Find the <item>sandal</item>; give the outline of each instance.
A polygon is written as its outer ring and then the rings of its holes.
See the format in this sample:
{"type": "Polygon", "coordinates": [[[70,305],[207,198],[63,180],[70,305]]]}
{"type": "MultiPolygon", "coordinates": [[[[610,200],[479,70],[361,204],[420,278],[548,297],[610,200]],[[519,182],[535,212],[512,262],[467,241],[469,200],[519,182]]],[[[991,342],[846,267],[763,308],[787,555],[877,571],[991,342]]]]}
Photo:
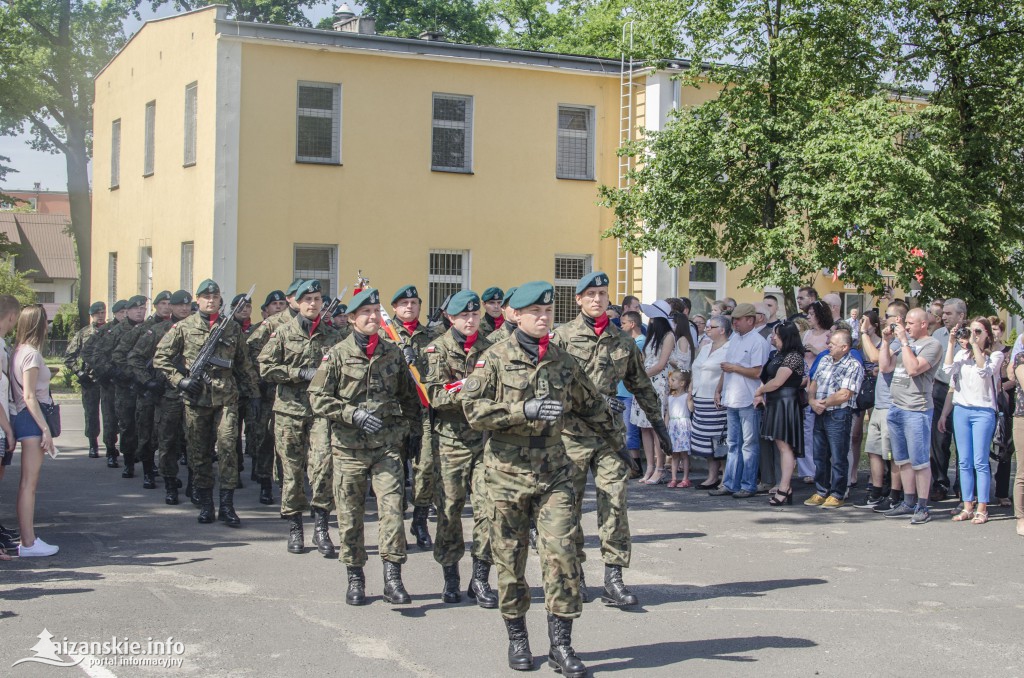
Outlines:
{"type": "Polygon", "coordinates": [[[676,480],[672,480],[668,483],[667,487],[671,488],[675,488],[678,484],[676,480]]]}
{"type": "Polygon", "coordinates": [[[972,524],[979,525],[987,523],[989,518],[988,513],[984,512],[978,511],[971,522],[972,524]]]}
{"type": "Polygon", "coordinates": [[[692,485],[691,481],[687,480],[682,480],[676,484],[677,489],[678,488],[688,488],[692,487],[692,485]]]}
{"type": "Polygon", "coordinates": [[[773,496],[768,501],[769,505],[774,506],[781,506],[785,504],[792,505],[793,501],[793,491],[791,487],[787,492],[784,493],[776,490],[773,496]]]}
{"type": "Polygon", "coordinates": [[[957,522],[962,522],[971,521],[976,516],[974,511],[961,510],[960,512],[952,517],[952,521],[957,522]]]}
{"type": "Polygon", "coordinates": [[[655,469],[655,473],[650,476],[647,480],[643,481],[646,485],[656,485],[664,483],[664,469],[655,469]]]}

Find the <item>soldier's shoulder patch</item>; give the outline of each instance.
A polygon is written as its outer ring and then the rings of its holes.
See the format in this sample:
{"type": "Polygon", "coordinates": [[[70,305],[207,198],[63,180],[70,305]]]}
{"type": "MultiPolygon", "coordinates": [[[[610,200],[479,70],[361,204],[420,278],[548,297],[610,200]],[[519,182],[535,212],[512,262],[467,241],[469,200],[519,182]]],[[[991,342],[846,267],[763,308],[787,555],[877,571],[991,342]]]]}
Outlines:
{"type": "Polygon", "coordinates": [[[276,331],[272,332],[271,331],[270,338],[272,338],[276,337],[276,331]]]}
{"type": "Polygon", "coordinates": [[[467,378],[463,387],[463,390],[467,392],[472,392],[480,389],[482,385],[481,379],[472,376],[467,378]]]}
{"type": "Polygon", "coordinates": [[[329,360],[329,355],[325,354],[322,358],[322,362],[325,362],[329,360]]]}
{"type": "Polygon", "coordinates": [[[428,353],[433,353],[437,350],[436,349],[434,345],[430,345],[425,348],[425,352],[428,353]]]}
{"type": "Polygon", "coordinates": [[[475,368],[481,368],[485,366],[485,361],[483,360],[478,360],[475,365],[475,368]]]}

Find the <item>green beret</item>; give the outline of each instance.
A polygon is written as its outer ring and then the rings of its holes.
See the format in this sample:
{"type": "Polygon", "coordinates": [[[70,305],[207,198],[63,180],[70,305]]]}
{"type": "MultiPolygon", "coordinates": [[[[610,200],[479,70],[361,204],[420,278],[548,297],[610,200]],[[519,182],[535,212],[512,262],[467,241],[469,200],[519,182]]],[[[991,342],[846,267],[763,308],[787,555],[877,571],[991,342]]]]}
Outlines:
{"type": "MultiPolygon", "coordinates": [[[[234,307],[245,297],[245,293],[240,293],[235,296],[232,300],[230,307],[234,307]]],[[[248,303],[251,304],[251,298],[248,303]]]]}
{"type": "Polygon", "coordinates": [[[373,288],[366,288],[358,294],[354,296],[348,307],[348,313],[353,313],[363,306],[372,305],[379,305],[379,293],[377,289],[373,288]]]}
{"type": "Polygon", "coordinates": [[[204,279],[199,285],[196,291],[196,297],[205,294],[212,294],[221,292],[219,285],[211,279],[204,279]]]}
{"type": "Polygon", "coordinates": [[[127,300],[117,300],[114,304],[112,308],[112,313],[117,313],[125,309],[127,304],[127,300]]]}
{"type": "Polygon", "coordinates": [[[575,294],[580,295],[587,289],[594,287],[605,287],[609,286],[609,279],[606,273],[598,271],[582,277],[578,283],[575,290],[575,294]]]}
{"type": "Polygon", "coordinates": [[[154,306],[162,301],[169,300],[171,296],[171,292],[168,290],[164,290],[157,294],[153,301],[154,306]]]}
{"type": "Polygon", "coordinates": [[[399,289],[392,298],[391,301],[393,307],[400,299],[420,299],[417,289],[414,285],[408,285],[399,289]]]}
{"type": "Polygon", "coordinates": [[[544,305],[553,304],[554,294],[554,288],[550,283],[543,281],[535,281],[523,285],[517,288],[515,292],[510,299],[509,304],[513,309],[521,309],[532,305],[539,304],[544,305]]]}
{"type": "Polygon", "coordinates": [[[304,281],[303,279],[295,278],[286,290],[286,296],[295,296],[296,291],[298,288],[304,281]]]}
{"type": "Polygon", "coordinates": [[[107,309],[105,303],[101,301],[97,301],[92,304],[89,308],[89,314],[92,315],[103,312],[107,309]]]}
{"type": "Polygon", "coordinates": [[[449,301],[445,310],[450,315],[457,315],[464,312],[471,311],[476,311],[480,309],[480,297],[474,292],[470,290],[463,290],[454,295],[449,301]]]}
{"type": "Polygon", "coordinates": [[[349,311],[347,305],[343,304],[338,304],[332,314],[332,318],[341,315],[345,314],[349,311]]]}
{"type": "Polygon", "coordinates": [[[502,289],[498,287],[488,287],[483,293],[480,298],[481,302],[485,303],[491,301],[504,301],[504,293],[502,289]]]}
{"type": "Polygon", "coordinates": [[[301,299],[304,295],[318,292],[322,292],[321,282],[318,279],[304,280],[296,289],[294,293],[294,297],[296,300],[301,299]]]}
{"type": "Polygon", "coordinates": [[[267,296],[264,303],[261,307],[261,309],[265,309],[268,305],[274,302],[281,301],[286,301],[285,293],[279,290],[274,290],[267,296]]]}
{"type": "Polygon", "coordinates": [[[502,308],[507,307],[511,298],[518,288],[514,286],[509,288],[505,294],[503,299],[502,308]]]}
{"type": "Polygon", "coordinates": [[[170,302],[172,305],[191,304],[193,300],[191,294],[186,290],[181,289],[173,293],[170,297],[170,302]]]}
{"type": "Polygon", "coordinates": [[[125,305],[125,309],[132,309],[138,307],[145,307],[147,303],[147,298],[142,295],[135,295],[128,300],[125,305]]]}
{"type": "Polygon", "coordinates": [[[325,308],[331,304],[332,300],[330,296],[323,293],[322,298],[323,304],[325,308]]]}

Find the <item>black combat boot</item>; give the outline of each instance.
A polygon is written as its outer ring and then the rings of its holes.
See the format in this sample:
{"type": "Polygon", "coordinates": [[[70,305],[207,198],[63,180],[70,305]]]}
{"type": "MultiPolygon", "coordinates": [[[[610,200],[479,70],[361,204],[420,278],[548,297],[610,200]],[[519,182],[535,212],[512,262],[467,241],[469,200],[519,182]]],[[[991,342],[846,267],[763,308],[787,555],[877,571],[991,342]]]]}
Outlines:
{"type": "Polygon", "coordinates": [[[90,438],[89,443],[89,447],[88,458],[99,458],[98,447],[98,440],[95,438],[90,438]]]}
{"type": "Polygon", "coordinates": [[[243,488],[241,472],[237,476],[236,488],[238,489],[242,489],[243,488]]]}
{"type": "Polygon", "coordinates": [[[153,462],[142,461],[143,469],[143,480],[144,478],[143,487],[145,489],[155,489],[156,487],[155,470],[153,462]]]}
{"type": "Polygon", "coordinates": [[[118,451],[115,449],[108,449],[106,455],[106,462],[108,468],[119,468],[120,466],[117,460],[118,456],[118,451]]]}
{"type": "Polygon", "coordinates": [[[213,499],[212,488],[194,488],[193,493],[200,508],[198,518],[198,522],[206,524],[215,522],[215,515],[213,499]]]}
{"type": "Polygon", "coordinates": [[[384,561],[384,584],[383,599],[387,602],[395,605],[400,604],[407,604],[411,602],[411,598],[405,589],[404,585],[401,578],[401,564],[395,563],[388,561],[384,561]]]}
{"type": "Polygon", "coordinates": [[[488,582],[491,564],[473,557],[472,577],[467,592],[468,597],[475,600],[480,607],[487,609],[493,609],[498,607],[498,599],[496,594],[491,588],[488,582]]]}
{"type": "Polygon", "coordinates": [[[235,528],[240,527],[240,519],[235,510],[233,504],[233,499],[234,489],[220,489],[220,504],[218,518],[229,526],[235,528]]]}
{"type": "Polygon", "coordinates": [[[169,505],[176,505],[179,503],[178,494],[178,489],[180,482],[175,478],[164,477],[165,485],[165,503],[169,505]]]}
{"type": "Polygon", "coordinates": [[[364,605],[366,601],[365,592],[365,577],[362,567],[355,567],[349,566],[347,569],[348,587],[345,602],[350,605],[357,606],[364,605]]]}
{"type": "Polygon", "coordinates": [[[586,603],[592,602],[587,586],[582,562],[578,562],[578,567],[579,589],[580,590],[581,602],[586,603]]]}
{"type": "Polygon", "coordinates": [[[187,458],[187,454],[183,449],[179,456],[178,462],[180,466],[187,466],[188,464],[187,458]]]}
{"type": "Polygon", "coordinates": [[[605,593],[602,597],[602,602],[611,606],[622,607],[627,607],[635,605],[639,602],[637,598],[625,585],[622,577],[622,567],[619,565],[605,565],[604,589],[605,593]]]}
{"type": "Polygon", "coordinates": [[[262,504],[269,505],[274,503],[274,499],[272,489],[272,481],[269,479],[262,479],[260,482],[260,487],[259,502],[262,504]]]}
{"type": "Polygon", "coordinates": [[[573,620],[567,618],[559,617],[548,613],[548,629],[550,644],[548,659],[548,665],[557,672],[568,678],[583,678],[587,672],[585,665],[576,655],[574,650],[571,646],[571,636],[573,620]]]}
{"type": "Polygon", "coordinates": [[[194,505],[198,506],[200,503],[195,491],[193,483],[193,473],[191,469],[188,469],[187,482],[185,490],[186,494],[194,505]]]}
{"type": "Polygon", "coordinates": [[[442,597],[443,602],[451,604],[461,602],[460,584],[461,585],[459,570],[457,563],[450,565],[443,565],[442,567],[444,582],[442,597]]]}
{"type": "Polygon", "coordinates": [[[317,548],[320,554],[327,558],[331,558],[336,557],[336,550],[329,535],[329,512],[325,509],[313,507],[314,519],[314,524],[313,543],[317,548]]]}
{"type": "Polygon", "coordinates": [[[504,619],[509,639],[508,658],[508,664],[511,669],[519,671],[528,671],[533,669],[533,656],[529,644],[527,628],[523,617],[511,619],[504,619]]]}
{"type": "Polygon", "coordinates": [[[135,468],[134,462],[130,462],[126,457],[121,477],[127,479],[134,478],[135,474],[134,472],[135,468]]]}
{"type": "Polygon", "coordinates": [[[297,513],[290,516],[284,516],[290,522],[289,529],[289,535],[287,543],[287,551],[294,554],[300,554],[304,553],[304,544],[303,517],[301,513],[297,513]]]}
{"type": "Polygon", "coordinates": [[[416,540],[417,547],[425,550],[432,549],[433,545],[428,531],[427,522],[429,507],[414,507],[411,528],[411,534],[416,540]]]}

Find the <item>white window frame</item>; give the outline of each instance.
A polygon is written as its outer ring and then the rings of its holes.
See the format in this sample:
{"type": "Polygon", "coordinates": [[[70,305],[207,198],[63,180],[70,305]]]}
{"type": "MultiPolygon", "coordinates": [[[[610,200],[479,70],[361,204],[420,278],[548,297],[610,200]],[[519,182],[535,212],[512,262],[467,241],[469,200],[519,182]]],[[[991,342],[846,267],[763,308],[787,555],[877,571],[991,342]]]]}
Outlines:
{"type": "Polygon", "coordinates": [[[145,106],[144,166],[143,176],[146,177],[152,176],[155,172],[155,134],[156,100],[148,102],[145,106]]]}
{"type": "Polygon", "coordinates": [[[473,134],[475,109],[473,96],[435,92],[432,96],[431,117],[431,171],[473,174],[473,134]],[[461,167],[434,165],[434,132],[436,128],[451,129],[461,129],[465,130],[463,154],[464,162],[461,167]],[[434,118],[434,108],[438,99],[460,100],[466,102],[466,119],[461,123],[456,121],[438,120],[434,118]]]}
{"type": "Polygon", "coordinates": [[[121,119],[119,118],[111,122],[111,149],[110,172],[110,184],[109,188],[113,190],[119,188],[120,166],[121,140],[121,119]]]}
{"type": "Polygon", "coordinates": [[[183,241],[181,246],[180,284],[182,289],[189,291],[190,293],[194,291],[194,241],[183,241]]]}
{"type": "Polygon", "coordinates": [[[153,285],[153,250],[152,245],[148,244],[141,244],[139,248],[139,260],[138,293],[148,299],[152,299],[153,285]]]}
{"type": "Polygon", "coordinates": [[[472,289],[471,284],[471,250],[441,249],[431,249],[428,254],[427,278],[428,282],[427,297],[427,312],[431,313],[444,300],[444,296],[435,299],[431,289],[432,284],[440,284],[461,285],[460,290],[472,289]],[[435,255],[440,256],[461,255],[461,267],[462,271],[460,275],[435,274],[431,272],[432,259],[435,255]]]}
{"type": "Polygon", "coordinates": [[[113,318],[113,307],[117,299],[117,282],[118,252],[108,252],[108,310],[113,318]]]}
{"type": "Polygon", "coordinates": [[[307,81],[298,81],[296,89],[295,157],[297,163],[340,165],[341,161],[342,101],[342,87],[340,83],[331,83],[307,81]],[[299,152],[299,124],[302,117],[313,118],[330,118],[332,122],[331,157],[327,158],[315,156],[302,156],[299,152]],[[324,109],[304,109],[299,106],[301,96],[300,92],[303,87],[327,89],[332,90],[332,109],[328,115],[324,109]]]}
{"type": "Polygon", "coordinates": [[[189,167],[195,166],[197,162],[197,138],[198,82],[193,82],[185,87],[184,122],[184,152],[183,167],[189,167]]]}
{"type": "Polygon", "coordinates": [[[294,243],[293,248],[293,278],[311,279],[316,278],[321,282],[323,293],[333,298],[336,294],[338,283],[338,263],[339,247],[335,244],[313,243],[294,243]],[[330,256],[329,269],[300,269],[297,265],[297,257],[300,250],[323,250],[329,252],[330,256]],[[327,280],[324,279],[324,272],[327,272],[327,280]]]}
{"type": "Polygon", "coordinates": [[[554,288],[555,322],[556,326],[570,321],[579,314],[575,302],[575,289],[580,279],[593,271],[593,256],[577,254],[555,254],[553,265],[554,288]],[[582,275],[578,278],[573,279],[557,277],[559,260],[571,260],[582,261],[584,265],[582,275]],[[560,317],[559,303],[560,291],[563,295],[568,294],[572,304],[567,306],[560,317]]]}
{"type": "Polygon", "coordinates": [[[596,146],[596,108],[591,106],[572,104],[559,104],[556,113],[556,178],[569,180],[594,181],[596,176],[596,164],[595,160],[596,146]],[[559,171],[558,160],[558,150],[563,138],[581,138],[584,134],[588,141],[588,166],[584,174],[564,174],[559,171]],[[569,109],[586,111],[588,115],[588,129],[585,133],[577,130],[564,130],[559,127],[559,118],[563,109],[569,109]]]}
{"type": "MultiPolygon", "coordinates": [[[[710,258],[702,257],[691,259],[691,264],[702,262],[710,262],[715,264],[715,277],[716,279],[714,283],[690,280],[689,266],[687,269],[688,295],[692,304],[694,296],[692,293],[694,290],[709,291],[714,291],[714,300],[723,299],[725,295],[726,282],[725,278],[726,274],[726,269],[722,261],[710,258]]],[[[694,309],[694,313],[699,312],[694,309]]]]}

